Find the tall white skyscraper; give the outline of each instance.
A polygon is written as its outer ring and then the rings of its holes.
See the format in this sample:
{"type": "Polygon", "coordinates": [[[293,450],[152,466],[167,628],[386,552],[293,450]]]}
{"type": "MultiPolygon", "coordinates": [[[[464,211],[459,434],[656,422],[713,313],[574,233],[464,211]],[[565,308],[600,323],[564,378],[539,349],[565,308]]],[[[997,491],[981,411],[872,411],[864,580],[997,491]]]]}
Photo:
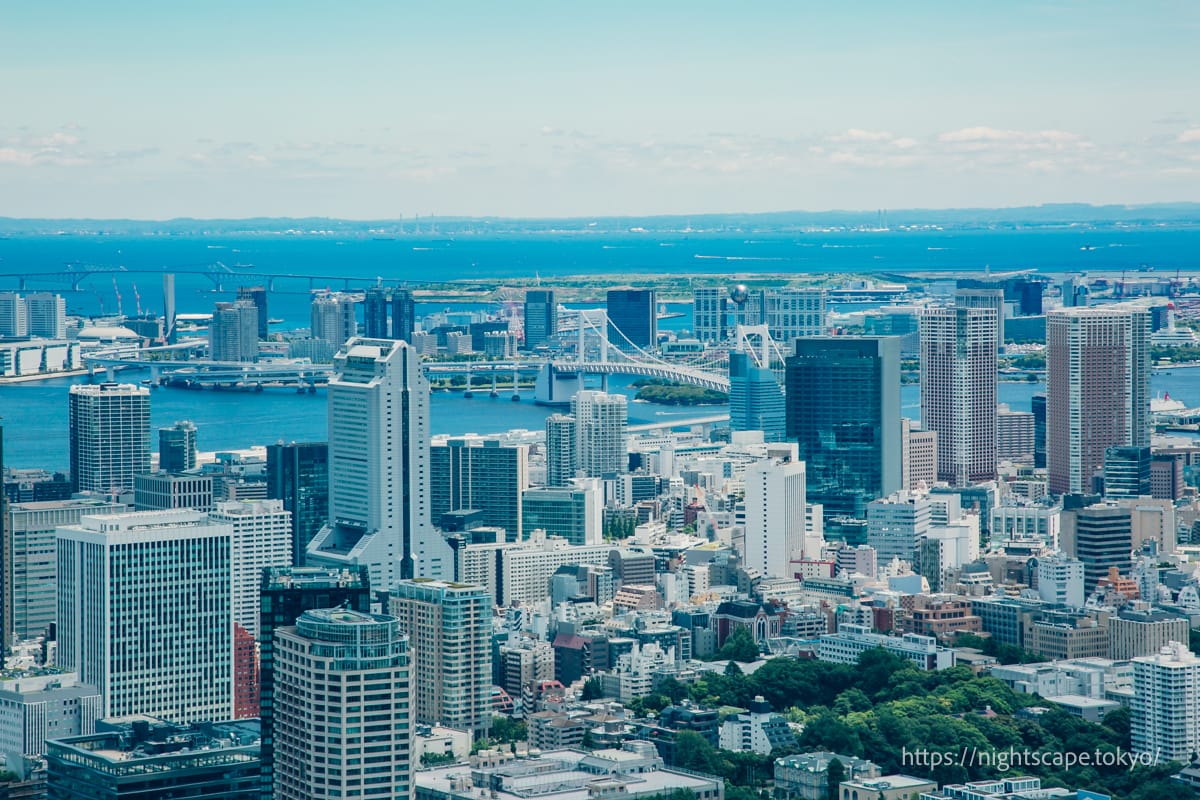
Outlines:
{"type": "Polygon", "coordinates": [[[234,645],[231,606],[231,526],[211,522],[206,514],[188,510],[139,512],[81,517],[80,523],[57,529],[58,662],[78,674],[82,682],[99,687],[104,703],[104,717],[147,715],[178,723],[232,719],[234,708],[234,645]]]}
{"type": "Polygon", "coordinates": [[[335,348],[339,348],[357,334],[356,303],[352,296],[339,294],[326,294],[313,297],[310,310],[311,337],[327,341],[335,348]]]}
{"type": "Polygon", "coordinates": [[[805,463],[793,460],[769,459],[749,464],[744,471],[745,502],[744,563],[747,569],[756,570],[762,575],[790,577],[788,570],[791,559],[800,556],[803,550],[806,524],[805,515],[805,463]]]}
{"type": "Polygon", "coordinates": [[[591,477],[600,477],[607,473],[619,473],[627,471],[628,458],[626,444],[626,432],[628,415],[626,398],[622,395],[589,390],[576,392],[570,403],[576,426],[576,445],[577,467],[591,477]]]}
{"type": "Polygon", "coordinates": [[[921,373],[921,424],[924,429],[937,432],[937,462],[939,478],[959,487],[996,478],[997,408],[997,317],[994,308],[927,308],[920,317],[921,373]]]}
{"type": "Polygon", "coordinates": [[[292,560],[291,512],[283,509],[283,500],[219,501],[209,515],[211,520],[217,523],[230,526],[232,533],[232,584],[234,621],[258,639],[259,634],[260,607],[259,593],[263,568],[289,566],[292,560]]]}
{"type": "Polygon", "coordinates": [[[546,471],[546,485],[552,487],[567,486],[575,475],[577,454],[576,449],[575,419],[571,415],[553,414],[546,419],[545,457],[546,471]]]}
{"type": "Polygon", "coordinates": [[[396,618],[344,609],[305,610],[294,625],[274,630],[273,783],[275,800],[326,800],[353,797],[393,800],[410,797],[411,770],[411,708],[409,643],[396,618]]]}
{"type": "Polygon", "coordinates": [[[150,472],[151,459],[150,392],[147,387],[113,383],[72,385],[69,391],[69,430],[71,478],[73,492],[89,491],[104,494],[117,494],[133,491],[135,474],[150,472]]]}
{"type": "Polygon", "coordinates": [[[37,338],[66,339],[66,308],[65,299],[60,295],[47,292],[27,294],[26,300],[29,336],[37,338]]]}
{"type": "Polygon", "coordinates": [[[429,481],[429,385],[420,368],[417,351],[404,341],[354,338],[336,355],[328,389],[329,437],[329,522],[309,543],[307,564],[342,567],[368,565],[372,587],[384,591],[402,577],[452,577],[453,561],[449,545],[431,523],[429,481]]]}
{"type": "Polygon", "coordinates": [[[1200,749],[1200,716],[1196,713],[1200,704],[1200,660],[1185,644],[1171,642],[1156,655],[1133,658],[1133,693],[1131,723],[1131,749],[1136,754],[1154,756],[1159,763],[1173,760],[1188,764],[1200,749]]]}
{"type": "Polygon", "coordinates": [[[1149,445],[1149,314],[1147,308],[1130,304],[1115,304],[1098,307],[1076,307],[1047,313],[1047,366],[1046,445],[1049,488],[1052,494],[1091,492],[1093,476],[1103,468],[1106,448],[1122,445],[1145,447],[1149,445]]]}

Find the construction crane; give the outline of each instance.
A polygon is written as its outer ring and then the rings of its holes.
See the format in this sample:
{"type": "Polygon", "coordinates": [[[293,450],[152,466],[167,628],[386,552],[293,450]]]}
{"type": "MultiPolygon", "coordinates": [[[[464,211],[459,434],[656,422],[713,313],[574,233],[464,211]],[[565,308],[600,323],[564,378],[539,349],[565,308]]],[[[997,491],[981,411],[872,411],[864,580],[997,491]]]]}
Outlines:
{"type": "Polygon", "coordinates": [[[122,300],[116,276],[114,274],[112,281],[116,302],[116,310],[118,316],[123,316],[122,304],[122,300]]]}
{"type": "Polygon", "coordinates": [[[140,295],[137,288],[136,284],[132,284],[132,289],[135,299],[136,310],[139,317],[141,317],[143,313],[140,301],[140,295]]]}

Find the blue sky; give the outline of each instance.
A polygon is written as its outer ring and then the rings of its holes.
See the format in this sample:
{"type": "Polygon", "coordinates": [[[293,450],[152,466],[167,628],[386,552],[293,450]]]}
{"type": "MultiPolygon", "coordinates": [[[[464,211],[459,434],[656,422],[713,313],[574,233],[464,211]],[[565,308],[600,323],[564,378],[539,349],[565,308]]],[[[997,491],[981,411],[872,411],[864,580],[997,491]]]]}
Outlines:
{"type": "Polygon", "coordinates": [[[430,215],[576,216],[802,209],[1003,206],[1052,202],[1134,203],[1200,199],[1200,2],[914,2],[373,3],[69,2],[8,4],[0,21],[0,216],[165,218],[321,215],[360,218],[430,215]]]}

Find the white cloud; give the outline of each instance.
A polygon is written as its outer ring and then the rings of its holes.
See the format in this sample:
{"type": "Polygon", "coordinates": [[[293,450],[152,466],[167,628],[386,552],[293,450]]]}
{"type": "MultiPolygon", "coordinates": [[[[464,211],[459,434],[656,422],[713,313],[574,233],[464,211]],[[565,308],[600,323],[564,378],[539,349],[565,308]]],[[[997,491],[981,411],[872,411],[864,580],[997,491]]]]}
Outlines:
{"type": "Polygon", "coordinates": [[[1200,128],[1191,128],[1184,131],[1179,134],[1176,141],[1182,144],[1200,142],[1200,128]]]}

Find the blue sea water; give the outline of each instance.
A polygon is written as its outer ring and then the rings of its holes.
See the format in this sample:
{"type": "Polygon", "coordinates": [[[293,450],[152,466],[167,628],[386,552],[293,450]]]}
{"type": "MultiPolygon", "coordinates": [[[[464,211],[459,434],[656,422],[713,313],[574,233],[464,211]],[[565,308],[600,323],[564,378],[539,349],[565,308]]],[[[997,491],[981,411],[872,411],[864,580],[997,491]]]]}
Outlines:
{"type": "MultiPolygon", "coordinates": [[[[677,275],[682,283],[696,275],[874,273],[886,278],[907,272],[967,272],[1033,269],[1048,273],[1133,270],[1144,266],[1168,273],[1199,266],[1200,228],[1093,229],[1072,227],[1013,230],[826,232],[807,234],[616,234],[438,238],[407,236],[390,239],[272,236],[218,237],[188,236],[56,236],[0,238],[0,287],[11,286],[12,275],[62,271],[71,263],[175,273],[179,313],[208,313],[215,301],[230,299],[241,279],[233,274],[219,293],[201,272],[219,260],[247,277],[259,271],[326,277],[316,282],[338,288],[337,276],[378,277],[385,283],[579,275],[677,275]]],[[[326,429],[324,394],[194,392],[161,388],[152,395],[152,422],[155,428],[190,418],[199,425],[201,446],[207,450],[232,449],[281,440],[322,440],[326,429]]],[[[5,459],[9,465],[63,469],[67,462],[66,401],[69,380],[0,387],[0,416],[5,422],[5,459]]],[[[501,428],[540,428],[548,410],[525,402],[438,393],[432,405],[432,428],[435,433],[491,432],[501,428]]],[[[123,311],[162,310],[161,278],[156,274],[118,271],[87,277],[78,293],[67,294],[68,309],[84,314],[114,313],[120,292],[123,311]]],[[[280,330],[308,326],[308,281],[280,281],[269,299],[269,316],[284,318],[280,330]]],[[[1179,369],[1154,375],[1152,389],[1200,406],[1200,370],[1179,369]]],[[[696,410],[631,403],[631,423],[650,422],[674,415],[697,416],[696,410]]],[[[1026,411],[1037,385],[1002,383],[999,400],[1026,411]]],[[[908,385],[902,395],[905,416],[919,417],[919,389],[908,385]]],[[[676,307],[685,316],[665,321],[662,327],[676,330],[690,326],[689,307],[676,307]]],[[[422,303],[421,314],[440,307],[422,303]]],[[[614,389],[628,385],[614,379],[614,389]]]]}

